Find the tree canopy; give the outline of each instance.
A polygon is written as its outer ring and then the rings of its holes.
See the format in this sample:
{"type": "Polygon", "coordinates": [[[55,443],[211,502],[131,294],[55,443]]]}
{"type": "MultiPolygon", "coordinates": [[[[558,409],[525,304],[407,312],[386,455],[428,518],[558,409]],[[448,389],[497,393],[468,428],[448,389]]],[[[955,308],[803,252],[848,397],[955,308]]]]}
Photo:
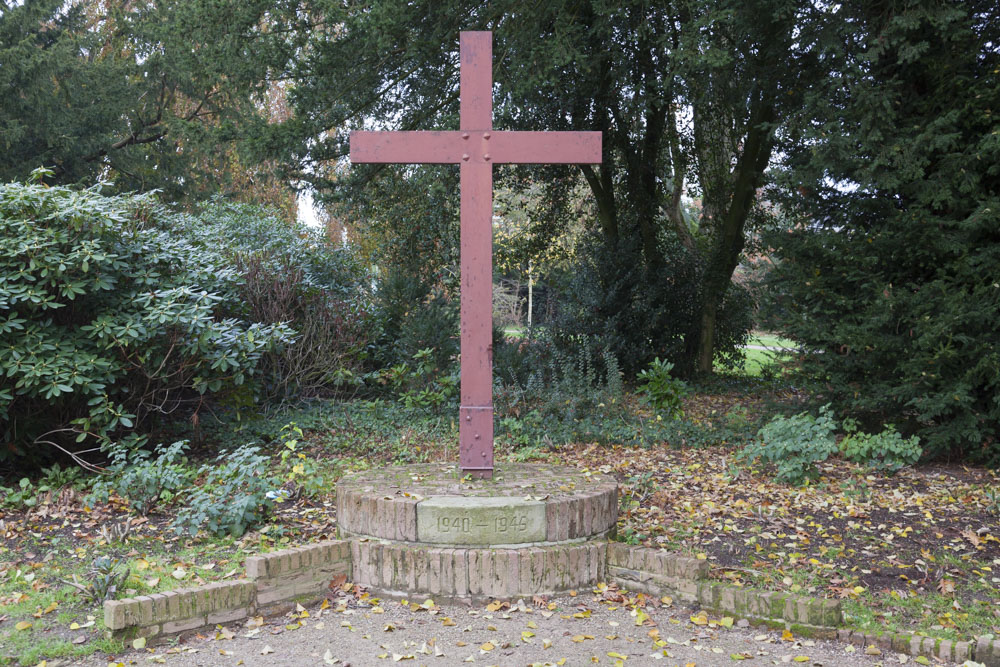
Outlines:
{"type": "Polygon", "coordinates": [[[819,23],[801,37],[815,44],[828,75],[812,86],[791,125],[799,137],[789,153],[781,183],[794,228],[773,240],[779,251],[773,287],[780,296],[783,328],[816,354],[804,356],[804,373],[820,381],[839,409],[877,424],[892,422],[920,435],[929,451],[997,460],[996,434],[1000,428],[1000,282],[1000,126],[996,111],[1000,106],[1000,12],[994,2],[852,2],[837,9],[837,20],[819,23]]]}

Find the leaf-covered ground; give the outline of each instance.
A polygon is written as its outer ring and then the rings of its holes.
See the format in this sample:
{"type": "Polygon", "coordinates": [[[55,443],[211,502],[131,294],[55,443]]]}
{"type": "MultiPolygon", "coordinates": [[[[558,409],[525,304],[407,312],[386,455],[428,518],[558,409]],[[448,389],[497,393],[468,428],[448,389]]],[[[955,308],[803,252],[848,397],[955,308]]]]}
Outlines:
{"type": "MultiPolygon", "coordinates": [[[[618,539],[684,551],[709,560],[714,577],[743,585],[842,598],[851,624],[866,630],[916,630],[944,638],[1000,633],[1000,509],[996,495],[1000,480],[994,471],[956,467],[917,467],[890,477],[875,476],[852,464],[836,461],[822,465],[819,482],[800,488],[773,483],[767,470],[739,467],[733,454],[741,444],[732,434],[747,432],[759,416],[771,410],[764,398],[723,386],[718,391],[696,394],[685,401],[687,426],[676,439],[640,449],[582,443],[516,449],[502,434],[498,448],[502,457],[543,459],[612,472],[623,485],[618,539]],[[704,437],[718,427],[719,437],[704,437]]],[[[93,559],[104,554],[119,559],[130,573],[116,595],[123,597],[239,576],[247,554],[336,536],[333,481],[344,472],[374,465],[454,458],[454,422],[449,415],[423,416],[359,404],[335,409],[327,406],[281,417],[274,425],[249,425],[228,435],[235,441],[269,443],[283,424],[295,420],[306,432],[304,449],[324,481],[312,496],[302,495],[280,504],[271,520],[241,538],[182,540],[170,529],[173,507],[167,506],[145,518],[131,514],[122,499],[91,507],[72,489],[44,495],[33,509],[0,509],[0,661],[34,665],[42,660],[121,648],[104,639],[100,609],[71,584],[90,581],[93,559]]],[[[772,392],[767,400],[796,401],[794,391],[772,392]]]]}

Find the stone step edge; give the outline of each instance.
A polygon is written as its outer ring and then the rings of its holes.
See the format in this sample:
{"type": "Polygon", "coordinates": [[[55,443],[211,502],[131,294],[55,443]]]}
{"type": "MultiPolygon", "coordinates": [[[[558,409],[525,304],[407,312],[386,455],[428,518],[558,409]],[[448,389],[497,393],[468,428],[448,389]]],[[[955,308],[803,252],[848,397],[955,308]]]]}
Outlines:
{"type": "Polygon", "coordinates": [[[580,545],[591,542],[608,542],[614,534],[614,528],[593,535],[553,542],[546,541],[488,545],[477,544],[443,543],[425,542],[417,540],[402,540],[382,538],[375,535],[354,532],[338,528],[338,538],[349,541],[354,540],[369,541],[377,543],[401,545],[440,549],[461,549],[465,550],[480,549],[525,549],[535,547],[541,548],[580,545]]]}

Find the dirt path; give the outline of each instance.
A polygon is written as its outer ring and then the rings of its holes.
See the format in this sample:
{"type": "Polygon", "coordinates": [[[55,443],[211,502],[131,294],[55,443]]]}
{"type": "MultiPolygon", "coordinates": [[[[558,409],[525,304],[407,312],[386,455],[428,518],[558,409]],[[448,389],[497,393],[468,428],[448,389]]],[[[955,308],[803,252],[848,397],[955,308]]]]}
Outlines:
{"type": "Polygon", "coordinates": [[[598,602],[590,594],[556,599],[554,611],[527,606],[491,611],[452,604],[415,612],[398,602],[385,601],[380,608],[308,609],[308,617],[273,619],[259,628],[231,627],[234,638],[205,637],[130,653],[115,659],[95,656],[78,664],[88,666],[167,664],[177,667],[216,666],[334,665],[360,667],[396,664],[449,667],[468,664],[518,667],[532,665],[695,665],[774,664],[842,666],[874,665],[889,660],[898,665],[897,656],[871,656],[838,642],[806,640],[783,641],[779,633],[751,627],[713,628],[695,626],[690,619],[693,610],[681,606],[646,610],[655,625],[638,625],[630,609],[598,602]]]}

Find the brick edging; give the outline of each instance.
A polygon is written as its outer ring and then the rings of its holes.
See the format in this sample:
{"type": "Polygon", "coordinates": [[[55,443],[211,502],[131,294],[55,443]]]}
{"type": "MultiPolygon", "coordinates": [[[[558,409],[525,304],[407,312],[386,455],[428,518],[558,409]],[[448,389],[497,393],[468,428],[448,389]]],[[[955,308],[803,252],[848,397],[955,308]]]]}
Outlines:
{"type": "Polygon", "coordinates": [[[837,632],[837,639],[861,647],[873,646],[883,652],[904,653],[915,657],[919,656],[932,657],[959,663],[972,660],[990,667],[1000,667],[1000,641],[980,636],[973,641],[957,641],[928,637],[909,632],[891,633],[864,633],[860,631],[848,629],[842,629],[837,632]]]}
{"type": "Polygon", "coordinates": [[[141,637],[154,638],[161,635],[176,634],[244,619],[256,614],[279,609],[283,603],[294,601],[306,602],[322,595],[333,578],[342,574],[349,577],[351,573],[351,555],[349,542],[337,540],[246,558],[247,578],[229,582],[217,582],[145,596],[104,602],[104,622],[112,637],[122,639],[141,637]]]}
{"type": "Polygon", "coordinates": [[[699,605],[704,608],[772,626],[787,627],[804,635],[834,638],[862,647],[874,646],[882,651],[937,658],[961,663],[967,660],[973,660],[988,667],[1000,667],[1000,641],[983,636],[967,642],[931,638],[911,632],[887,633],[867,633],[843,627],[844,619],[840,601],[749,589],[708,580],[709,567],[707,562],[663,550],[613,543],[608,546],[607,574],[610,580],[628,588],[637,589],[656,595],[673,594],[683,601],[699,605]]]}

